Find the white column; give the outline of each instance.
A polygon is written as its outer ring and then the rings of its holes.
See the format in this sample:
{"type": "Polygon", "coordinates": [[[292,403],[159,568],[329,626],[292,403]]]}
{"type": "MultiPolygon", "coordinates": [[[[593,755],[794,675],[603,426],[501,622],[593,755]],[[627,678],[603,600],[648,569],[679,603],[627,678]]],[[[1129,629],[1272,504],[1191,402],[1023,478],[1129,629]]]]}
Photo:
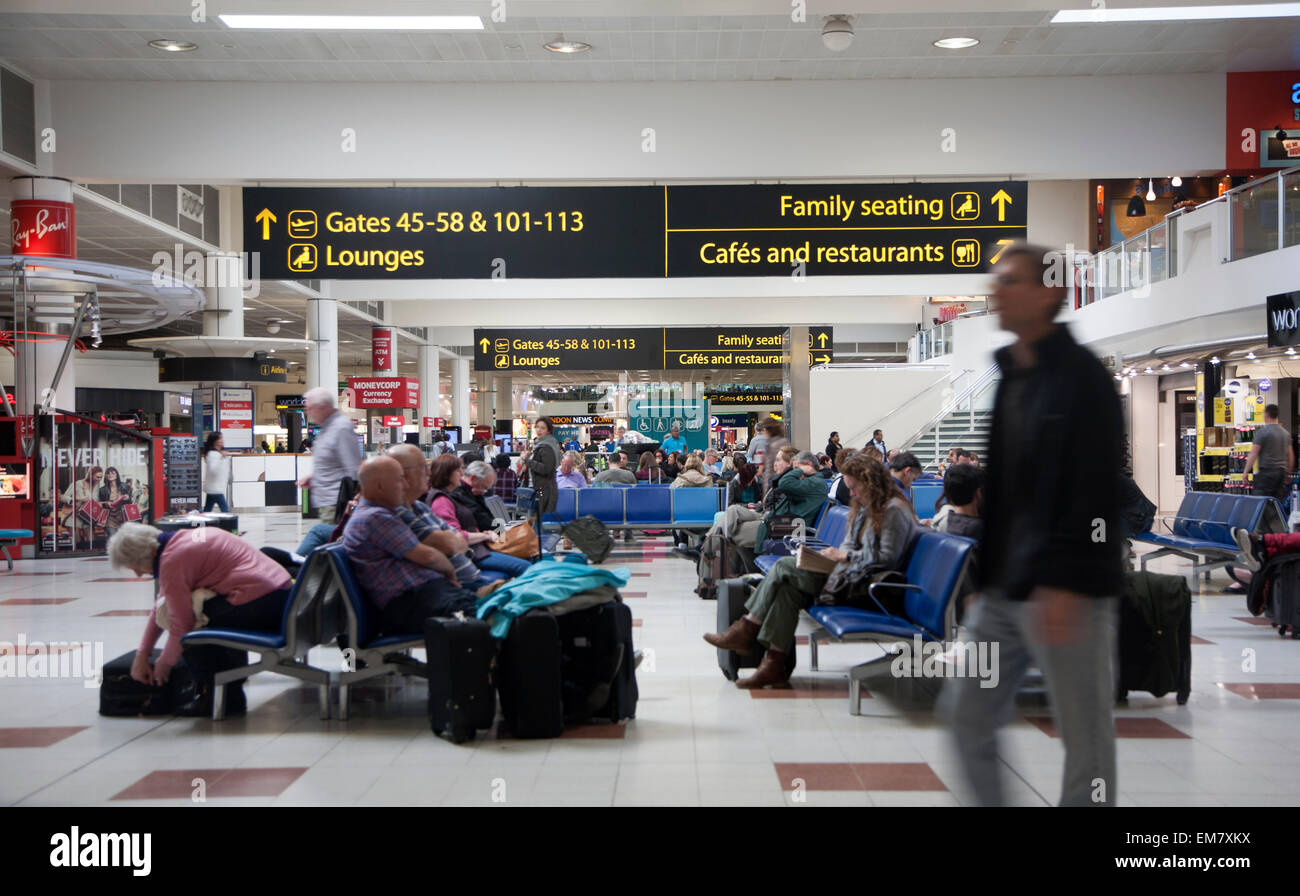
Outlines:
{"type": "MultiPolygon", "coordinates": [[[[431,345],[420,345],[418,349],[418,357],[417,366],[421,389],[421,400],[418,412],[419,418],[439,416],[439,395],[440,391],[439,370],[440,347],[431,345]]],[[[428,443],[431,437],[429,428],[421,425],[420,440],[422,444],[428,443]]]]}
{"type": "Polygon", "coordinates": [[[458,358],[453,361],[452,376],[452,390],[451,401],[453,410],[451,424],[462,427],[462,437],[467,441],[473,430],[474,421],[470,417],[470,404],[469,400],[470,382],[470,360],[465,358],[458,358]]]}
{"type": "Polygon", "coordinates": [[[512,389],[512,379],[508,376],[498,375],[494,377],[495,399],[494,423],[498,420],[513,419],[512,389]]]}
{"type": "MultiPolygon", "coordinates": [[[[44,403],[45,393],[51,386],[66,344],[66,337],[49,334],[34,334],[26,338],[15,338],[15,396],[18,415],[30,415],[44,403]]],[[[74,360],[70,357],[49,407],[76,411],[75,395],[76,381],[74,360]]]]}
{"type": "Polygon", "coordinates": [[[307,301],[307,323],[306,334],[310,343],[307,354],[307,383],[309,389],[320,387],[336,390],[339,379],[338,358],[338,315],[336,302],[332,299],[323,298],[319,299],[312,298],[307,301]]]}
{"type": "Polygon", "coordinates": [[[210,253],[206,259],[205,279],[207,284],[204,288],[207,301],[203,314],[203,336],[210,337],[242,338],[244,334],[243,317],[243,299],[241,285],[242,272],[240,255],[231,253],[210,253]]]}

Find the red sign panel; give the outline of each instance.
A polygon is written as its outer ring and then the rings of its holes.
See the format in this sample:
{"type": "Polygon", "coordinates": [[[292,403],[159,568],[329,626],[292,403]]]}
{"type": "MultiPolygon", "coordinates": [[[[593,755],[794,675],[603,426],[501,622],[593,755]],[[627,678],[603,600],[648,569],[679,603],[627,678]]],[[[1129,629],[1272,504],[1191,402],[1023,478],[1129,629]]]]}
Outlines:
{"type": "Polygon", "coordinates": [[[1300,144],[1296,139],[1300,131],[1300,70],[1261,72],[1231,72],[1226,75],[1226,168],[1232,172],[1244,172],[1273,167],[1290,167],[1300,164],[1300,144]],[[1279,130],[1287,136],[1278,137],[1279,130]]]}
{"type": "Polygon", "coordinates": [[[405,423],[405,417],[398,415],[394,416],[384,415],[382,418],[384,427],[402,427],[405,423]]]}
{"type": "Polygon", "coordinates": [[[491,425],[475,425],[474,430],[474,439],[486,442],[492,440],[493,431],[491,425]]]}
{"type": "Polygon", "coordinates": [[[74,203],[35,199],[29,200],[12,200],[10,204],[11,222],[11,248],[14,255],[71,258],[76,258],[75,211],[74,203]]]}
{"type": "Polygon", "coordinates": [[[418,378],[406,377],[348,377],[348,386],[353,392],[352,407],[359,409],[400,408],[418,409],[420,394],[420,383],[418,378]]]}
{"type": "Polygon", "coordinates": [[[372,369],[375,374],[381,374],[396,373],[397,363],[393,346],[394,339],[392,330],[387,328],[377,328],[372,328],[372,369]]]}

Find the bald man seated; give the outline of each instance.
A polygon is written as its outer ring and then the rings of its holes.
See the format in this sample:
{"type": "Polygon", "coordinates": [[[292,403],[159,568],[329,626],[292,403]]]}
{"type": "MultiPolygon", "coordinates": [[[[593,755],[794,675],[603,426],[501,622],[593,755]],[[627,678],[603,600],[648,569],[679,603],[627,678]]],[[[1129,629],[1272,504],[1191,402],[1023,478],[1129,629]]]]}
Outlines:
{"type": "Polygon", "coordinates": [[[398,461],[403,469],[406,503],[396,509],[397,513],[408,526],[419,541],[434,548],[447,556],[453,567],[459,584],[472,590],[482,584],[479,567],[475,563],[466,537],[434,513],[428,504],[417,498],[427,490],[429,481],[429,463],[417,446],[409,444],[391,446],[384,454],[398,461]]]}
{"type": "Polygon", "coordinates": [[[379,629],[384,634],[423,634],[425,618],[451,615],[461,610],[472,615],[476,608],[475,594],[461,587],[453,565],[444,552],[418,539],[398,510],[409,503],[403,466],[396,458],[385,456],[368,460],[361,465],[359,475],[362,499],[344,529],[342,542],[365,596],[379,612],[379,629]]]}

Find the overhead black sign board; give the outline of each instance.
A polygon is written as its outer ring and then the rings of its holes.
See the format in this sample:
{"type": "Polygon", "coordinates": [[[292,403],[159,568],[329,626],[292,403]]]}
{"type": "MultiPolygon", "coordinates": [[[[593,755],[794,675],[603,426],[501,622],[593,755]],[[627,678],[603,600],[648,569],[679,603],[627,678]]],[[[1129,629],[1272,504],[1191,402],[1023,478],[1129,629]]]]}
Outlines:
{"type": "Polygon", "coordinates": [[[259,360],[251,358],[205,357],[188,357],[184,358],[164,358],[159,363],[159,382],[252,382],[285,383],[287,374],[287,363],[281,360],[259,360]]]}
{"type": "MultiPolygon", "coordinates": [[[[699,328],[523,329],[478,329],[474,330],[475,370],[500,372],[550,370],[666,370],[781,368],[785,351],[783,344],[785,327],[699,328]]],[[[833,327],[812,327],[809,333],[810,367],[832,362],[833,327]]]]}
{"type": "Polygon", "coordinates": [[[1025,235],[1027,190],[1025,182],[965,183],[637,187],[377,188],[245,188],[243,200],[245,250],[260,253],[260,276],[272,279],[444,279],[869,275],[983,272],[1006,244],[1025,235]]]}
{"type": "Polygon", "coordinates": [[[1268,296],[1266,300],[1268,345],[1272,347],[1279,346],[1288,346],[1300,344],[1300,291],[1291,292],[1268,296]]]}

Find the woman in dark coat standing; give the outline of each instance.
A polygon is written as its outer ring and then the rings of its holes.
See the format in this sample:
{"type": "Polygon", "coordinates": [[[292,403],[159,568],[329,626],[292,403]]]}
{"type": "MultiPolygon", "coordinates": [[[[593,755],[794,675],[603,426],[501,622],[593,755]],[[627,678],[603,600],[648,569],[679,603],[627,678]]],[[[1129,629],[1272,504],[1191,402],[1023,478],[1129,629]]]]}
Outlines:
{"type": "Polygon", "coordinates": [[[838,467],[836,461],[836,456],[841,448],[839,432],[833,430],[829,436],[827,445],[824,452],[830,459],[832,469],[838,472],[838,467]]]}
{"type": "Polygon", "coordinates": [[[524,453],[523,458],[535,491],[537,503],[537,527],[540,538],[543,516],[554,511],[558,502],[558,487],[556,481],[556,474],[563,452],[558,442],[552,434],[553,426],[551,418],[542,415],[534,423],[535,443],[524,453]]]}

